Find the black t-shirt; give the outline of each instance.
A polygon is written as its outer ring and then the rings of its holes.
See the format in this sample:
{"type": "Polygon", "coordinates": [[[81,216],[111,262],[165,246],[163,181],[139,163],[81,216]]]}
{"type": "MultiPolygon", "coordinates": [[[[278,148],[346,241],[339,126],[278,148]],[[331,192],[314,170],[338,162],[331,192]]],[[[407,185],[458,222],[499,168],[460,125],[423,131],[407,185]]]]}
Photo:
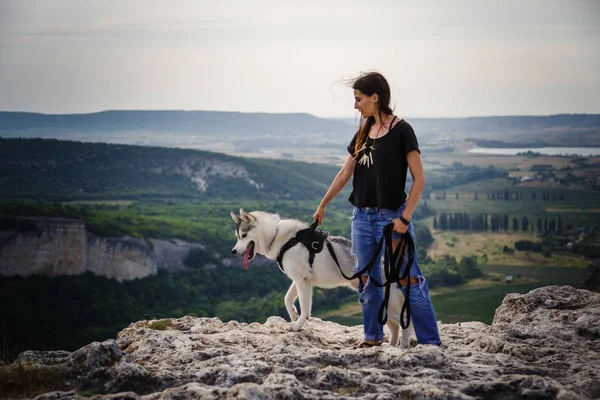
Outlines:
{"type": "MultiPolygon", "coordinates": [[[[353,190],[348,200],[356,207],[377,207],[384,209],[397,210],[406,200],[405,186],[408,167],[407,154],[411,151],[415,150],[419,151],[418,144],[414,131],[410,124],[402,119],[385,135],[375,140],[367,137],[367,142],[356,158],[353,179],[353,190]]],[[[354,155],[356,133],[347,148],[349,154],[354,155]]]]}

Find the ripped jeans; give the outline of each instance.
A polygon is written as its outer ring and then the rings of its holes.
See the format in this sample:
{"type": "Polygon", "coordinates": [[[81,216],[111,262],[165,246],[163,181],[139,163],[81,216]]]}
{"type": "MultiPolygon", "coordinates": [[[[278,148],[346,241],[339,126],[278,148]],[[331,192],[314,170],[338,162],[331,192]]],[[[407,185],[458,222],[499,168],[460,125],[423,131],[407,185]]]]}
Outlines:
{"type": "MultiPolygon", "coordinates": [[[[383,234],[384,227],[400,216],[404,209],[405,203],[397,210],[379,209],[375,207],[354,208],[352,216],[352,252],[357,258],[356,272],[365,267],[370,260],[383,234]]],[[[418,265],[417,254],[410,268],[410,276],[418,278],[419,283],[410,286],[410,301],[411,318],[418,344],[432,344],[437,345],[441,343],[438,330],[437,321],[429,293],[428,285],[418,265]]],[[[364,335],[364,340],[383,340],[383,326],[378,321],[378,313],[383,300],[383,289],[370,283],[370,277],[365,285],[359,280],[359,298],[362,308],[364,335]]],[[[382,279],[381,266],[378,262],[371,272],[372,277],[381,283],[382,279]]],[[[408,231],[414,240],[414,229],[411,221],[408,231]]],[[[393,240],[400,239],[401,235],[394,231],[393,240]]],[[[401,270],[404,274],[407,262],[406,256],[401,270]]],[[[393,286],[390,290],[397,290],[397,286],[393,286]]],[[[403,294],[405,295],[405,288],[401,288],[403,294]]],[[[378,260],[383,254],[383,248],[378,260]]]]}

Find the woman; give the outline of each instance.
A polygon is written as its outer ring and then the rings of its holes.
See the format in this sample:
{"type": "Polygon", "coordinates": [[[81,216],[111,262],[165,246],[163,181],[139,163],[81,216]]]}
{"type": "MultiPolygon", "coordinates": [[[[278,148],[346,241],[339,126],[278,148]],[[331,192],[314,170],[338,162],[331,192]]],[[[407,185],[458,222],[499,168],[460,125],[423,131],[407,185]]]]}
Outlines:
{"type": "MultiPolygon", "coordinates": [[[[326,207],[353,177],[353,190],[349,199],[354,206],[352,217],[352,251],[357,257],[356,271],[362,270],[370,260],[386,225],[393,222],[393,250],[398,247],[401,237],[408,231],[414,240],[414,231],[411,219],[420,198],[425,182],[424,173],[417,141],[412,127],[404,120],[395,116],[390,106],[391,92],[387,81],[380,73],[373,72],[363,74],[353,80],[355,107],[361,114],[363,122],[347,148],[350,154],[342,168],[336,176],[313,217],[320,225],[323,221],[326,207]],[[405,192],[407,170],[410,170],[413,181],[408,198],[405,192]]],[[[411,284],[409,299],[413,326],[419,344],[441,345],[435,314],[429,294],[427,283],[420,270],[416,256],[410,268],[411,276],[399,282],[405,295],[406,284],[411,284]]],[[[359,283],[359,290],[364,329],[364,341],[357,348],[366,348],[380,345],[383,340],[383,326],[378,321],[378,312],[383,300],[383,290],[371,282],[366,272],[359,283]]],[[[381,268],[373,268],[370,275],[381,283],[381,268]]],[[[401,276],[407,263],[405,258],[401,276]]]]}

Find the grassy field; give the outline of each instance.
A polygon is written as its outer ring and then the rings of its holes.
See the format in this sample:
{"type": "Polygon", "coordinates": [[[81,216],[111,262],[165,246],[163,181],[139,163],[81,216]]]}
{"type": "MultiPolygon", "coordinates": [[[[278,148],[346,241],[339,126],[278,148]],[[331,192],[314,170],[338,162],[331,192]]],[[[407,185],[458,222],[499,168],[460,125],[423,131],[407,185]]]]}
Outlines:
{"type": "MultiPolygon", "coordinates": [[[[569,285],[580,288],[586,272],[585,268],[574,268],[550,266],[532,267],[507,266],[503,265],[491,265],[481,267],[487,277],[454,287],[448,287],[431,290],[431,295],[438,320],[447,323],[478,321],[488,324],[492,322],[495,311],[501,304],[505,296],[510,293],[526,293],[536,288],[552,285],[569,285]],[[504,277],[507,273],[513,275],[514,279],[511,283],[504,283],[504,277]]],[[[361,308],[357,301],[346,305],[336,310],[327,312],[316,316],[323,319],[332,321],[349,326],[362,325],[361,308]]]]}
{"type": "MultiPolygon", "coordinates": [[[[520,156],[499,156],[470,154],[465,151],[473,145],[467,141],[456,145],[455,152],[443,153],[424,153],[423,158],[426,165],[433,164],[449,166],[456,162],[469,166],[487,167],[492,166],[508,171],[510,177],[517,178],[527,175],[535,176],[534,166],[549,165],[557,178],[566,179],[569,186],[562,185],[551,179],[530,181],[515,184],[514,179],[500,178],[479,181],[453,186],[445,191],[445,199],[440,199],[440,191],[432,192],[429,199],[424,200],[439,213],[465,212],[471,214],[487,213],[508,214],[512,222],[513,217],[521,218],[525,216],[529,219],[530,223],[538,218],[561,218],[564,226],[600,226],[600,192],[591,190],[591,186],[587,187],[568,178],[569,174],[592,180],[600,171],[600,157],[587,157],[583,167],[573,157],[545,156],[530,157],[520,156]],[[513,192],[523,192],[523,200],[487,200],[487,192],[509,190],[513,192]],[[564,195],[563,200],[542,200],[542,193],[553,193],[558,197],[564,195]],[[537,195],[537,199],[531,199],[532,192],[537,195]],[[474,199],[476,192],[479,199],[474,199]]],[[[426,175],[439,178],[438,174],[448,174],[442,169],[426,170],[426,175]]]]}
{"type": "Polygon", "coordinates": [[[586,272],[585,268],[569,268],[552,266],[542,267],[532,267],[493,265],[481,267],[489,279],[480,283],[476,282],[468,284],[451,291],[433,291],[432,296],[438,319],[446,323],[451,323],[467,321],[480,321],[488,324],[492,322],[495,310],[499,306],[506,295],[510,293],[526,293],[536,288],[551,285],[569,285],[580,289],[586,272]],[[503,277],[508,274],[513,275],[514,279],[512,283],[505,283],[503,277]],[[498,279],[494,281],[490,279],[498,279]]]}
{"type": "Polygon", "coordinates": [[[112,201],[108,200],[104,201],[100,200],[96,201],[92,200],[86,201],[83,200],[79,201],[69,201],[61,202],[61,204],[66,205],[103,205],[112,206],[110,205],[119,206],[126,206],[130,205],[134,203],[134,201],[128,200],[116,200],[112,201]]]}
{"type": "Polygon", "coordinates": [[[551,220],[561,218],[562,226],[600,226],[600,192],[581,192],[566,190],[555,190],[564,193],[565,199],[560,201],[556,200],[544,200],[540,197],[542,192],[552,192],[552,190],[514,187],[504,183],[505,179],[493,179],[493,180],[477,182],[466,185],[456,186],[446,191],[446,199],[435,198],[438,193],[431,193],[430,198],[423,200],[439,213],[466,213],[470,215],[485,214],[489,216],[493,214],[509,215],[511,230],[513,217],[518,219],[520,230],[522,218],[527,217],[529,224],[529,230],[531,230],[531,224],[535,224],[538,218],[551,220]],[[487,192],[493,190],[502,190],[509,187],[511,191],[523,192],[523,200],[487,200],[487,192]],[[537,199],[531,200],[530,195],[532,191],[536,191],[537,199]],[[474,199],[476,192],[479,199],[474,199]]]}
{"type": "Polygon", "coordinates": [[[516,251],[512,253],[503,252],[504,245],[512,249],[517,240],[540,241],[536,236],[528,232],[508,232],[504,233],[482,232],[438,231],[431,231],[435,240],[427,253],[431,258],[436,259],[446,254],[455,257],[459,260],[466,256],[476,256],[479,264],[488,265],[533,266],[547,266],[554,265],[566,267],[586,267],[590,262],[578,255],[566,252],[558,253],[553,253],[551,257],[544,257],[542,253],[538,253],[527,251],[516,251]]]}
{"type": "Polygon", "coordinates": [[[486,167],[490,165],[504,169],[512,169],[522,163],[527,161],[527,158],[523,156],[499,156],[493,155],[473,154],[461,151],[449,153],[428,152],[424,151],[423,154],[423,161],[434,163],[435,162],[444,165],[450,165],[455,162],[459,162],[465,165],[469,166],[486,167]]]}
{"type": "MultiPolygon", "coordinates": [[[[559,169],[569,167],[576,168],[576,165],[571,161],[570,157],[554,156],[547,155],[535,157],[531,157],[519,155],[515,156],[505,155],[493,155],[487,154],[467,153],[473,146],[473,142],[466,141],[455,144],[455,151],[451,152],[429,152],[424,149],[422,157],[424,161],[446,165],[450,165],[456,161],[468,166],[486,167],[492,165],[498,168],[509,170],[518,169],[523,171],[528,170],[534,165],[545,164],[550,164],[559,169]]],[[[600,157],[595,156],[593,157],[588,157],[592,164],[596,164],[600,163],[600,157]]]]}
{"type": "Polygon", "coordinates": [[[526,293],[539,286],[534,283],[504,283],[496,285],[482,288],[466,290],[458,290],[453,293],[447,293],[433,294],[432,298],[438,319],[444,323],[452,323],[472,321],[479,321],[487,324],[491,324],[495,311],[500,305],[505,296],[510,293],[526,293]]]}
{"type": "Polygon", "coordinates": [[[507,274],[513,275],[518,281],[532,283],[538,282],[544,285],[568,285],[579,288],[581,287],[586,273],[586,268],[574,268],[555,266],[547,266],[527,267],[517,266],[495,265],[480,266],[483,272],[491,276],[495,275],[501,277],[507,274]]]}

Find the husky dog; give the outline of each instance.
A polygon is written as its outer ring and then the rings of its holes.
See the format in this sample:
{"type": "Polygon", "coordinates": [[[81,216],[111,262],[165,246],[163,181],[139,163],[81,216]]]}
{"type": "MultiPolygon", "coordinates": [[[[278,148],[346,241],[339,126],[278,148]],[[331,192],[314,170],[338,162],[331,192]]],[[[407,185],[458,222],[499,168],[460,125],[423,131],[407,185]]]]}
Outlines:
{"type": "MultiPolygon", "coordinates": [[[[313,287],[332,288],[340,286],[348,286],[357,291],[358,279],[350,281],[344,278],[325,245],[315,256],[312,267],[309,262],[309,250],[301,242],[284,252],[280,268],[293,281],[285,296],[284,302],[292,322],[292,330],[300,331],[311,314],[313,287]],[[301,312],[299,316],[294,303],[298,297],[301,312]]],[[[247,269],[249,261],[253,260],[257,252],[272,260],[276,260],[283,246],[301,230],[305,229],[309,226],[301,221],[290,219],[281,219],[279,215],[260,211],[246,212],[240,208],[240,215],[230,214],[236,224],[235,234],[238,240],[231,252],[235,255],[244,255],[243,267],[247,269]]],[[[387,312],[388,316],[387,325],[391,332],[390,345],[397,346],[399,337],[399,318],[405,297],[397,286],[392,285],[387,312]]],[[[340,266],[346,276],[353,276],[356,259],[351,252],[351,243],[346,237],[330,236],[326,239],[330,242],[334,250],[340,266]]],[[[408,347],[412,324],[408,329],[403,329],[400,346],[404,348],[408,347]]]]}

